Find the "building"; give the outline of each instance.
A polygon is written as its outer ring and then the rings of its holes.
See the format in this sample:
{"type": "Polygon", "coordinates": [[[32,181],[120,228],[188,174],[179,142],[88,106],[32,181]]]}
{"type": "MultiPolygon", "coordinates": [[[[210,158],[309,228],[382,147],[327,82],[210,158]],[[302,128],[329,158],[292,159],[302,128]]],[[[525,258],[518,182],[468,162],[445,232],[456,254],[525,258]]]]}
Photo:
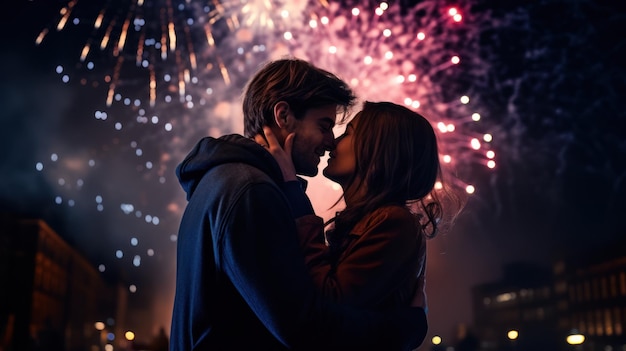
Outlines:
{"type": "Polygon", "coordinates": [[[557,312],[554,307],[554,296],[552,286],[553,279],[549,268],[527,263],[513,263],[504,267],[504,274],[502,279],[496,282],[475,286],[472,291],[475,329],[481,342],[481,348],[485,350],[558,350],[555,346],[558,342],[559,335],[555,329],[557,317],[557,312]]]}
{"type": "Polygon", "coordinates": [[[0,283],[3,287],[0,291],[0,349],[23,350],[31,350],[44,345],[46,350],[101,350],[107,342],[115,345],[116,340],[111,340],[109,333],[120,335],[123,328],[126,294],[119,284],[112,284],[104,280],[100,272],[83,256],[67,243],[42,220],[17,218],[4,215],[0,217],[0,283]]]}
{"type": "Polygon", "coordinates": [[[592,351],[611,351],[626,350],[626,332],[624,324],[626,320],[626,246],[623,242],[594,255],[580,256],[557,260],[551,268],[527,263],[516,263],[505,266],[503,278],[496,282],[475,286],[472,291],[475,329],[480,337],[482,350],[572,350],[573,346],[568,343],[568,335],[584,335],[583,343],[575,347],[579,350],[592,351]]]}
{"type": "Polygon", "coordinates": [[[584,349],[593,351],[597,350],[601,351],[626,350],[626,239],[620,243],[593,255],[560,261],[555,264],[555,286],[559,288],[559,298],[556,305],[560,310],[559,329],[575,331],[585,336],[584,349]]]}

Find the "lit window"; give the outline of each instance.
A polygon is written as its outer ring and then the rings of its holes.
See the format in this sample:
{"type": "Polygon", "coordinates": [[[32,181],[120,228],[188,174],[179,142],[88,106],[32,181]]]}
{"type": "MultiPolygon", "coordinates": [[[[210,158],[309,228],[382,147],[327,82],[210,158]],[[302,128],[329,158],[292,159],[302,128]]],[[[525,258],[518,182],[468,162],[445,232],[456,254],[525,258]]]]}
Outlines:
{"type": "Polygon", "coordinates": [[[616,335],[622,335],[623,331],[622,327],[622,323],[621,312],[619,307],[615,307],[613,313],[614,311],[614,321],[615,319],[614,330],[616,335]]]}
{"type": "Polygon", "coordinates": [[[601,280],[601,290],[602,298],[604,299],[608,298],[608,281],[607,277],[603,277],[601,280]]]}
{"type": "Polygon", "coordinates": [[[613,325],[611,313],[610,309],[605,309],[604,312],[604,319],[605,325],[606,335],[613,335],[613,325]]]}
{"type": "Polygon", "coordinates": [[[602,310],[597,310],[595,311],[596,331],[597,335],[601,336],[604,335],[604,326],[603,319],[602,310]]]}
{"type": "Polygon", "coordinates": [[[593,335],[592,336],[596,334],[596,328],[595,330],[596,325],[594,321],[593,314],[592,310],[591,312],[590,310],[587,315],[587,324],[589,329],[588,331],[589,335],[593,335]]]}
{"type": "Polygon", "coordinates": [[[616,275],[611,275],[610,280],[610,287],[611,295],[612,297],[616,297],[618,294],[617,283],[617,279],[616,275]]]}
{"type": "Polygon", "coordinates": [[[510,293],[504,293],[497,296],[496,299],[497,302],[504,302],[508,301],[513,300],[516,298],[516,293],[512,292],[510,293]]]}
{"type": "Polygon", "coordinates": [[[542,320],[545,318],[545,310],[542,308],[540,307],[536,309],[536,311],[537,319],[542,320]]]}
{"type": "Polygon", "coordinates": [[[585,320],[583,315],[580,315],[579,331],[583,334],[583,335],[587,333],[587,324],[585,320]]]}
{"type": "Polygon", "coordinates": [[[587,301],[591,300],[591,285],[589,281],[588,280],[584,282],[584,300],[587,301]]]}
{"type": "Polygon", "coordinates": [[[555,286],[555,292],[561,294],[567,292],[567,282],[565,281],[559,281],[555,286]]]}

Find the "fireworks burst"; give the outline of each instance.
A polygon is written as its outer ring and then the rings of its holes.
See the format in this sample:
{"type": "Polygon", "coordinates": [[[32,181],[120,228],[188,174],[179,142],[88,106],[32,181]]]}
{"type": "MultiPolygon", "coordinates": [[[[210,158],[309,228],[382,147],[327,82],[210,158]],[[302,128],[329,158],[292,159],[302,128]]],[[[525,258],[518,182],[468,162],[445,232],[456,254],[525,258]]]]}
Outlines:
{"type": "MultiPolygon", "coordinates": [[[[344,6],[334,3],[309,22],[307,26],[297,33],[284,33],[283,37],[291,53],[338,74],[351,84],[361,99],[377,101],[386,100],[405,105],[422,113],[434,124],[439,132],[443,164],[450,170],[462,166],[464,162],[482,162],[489,168],[495,168],[495,153],[490,147],[493,136],[488,133],[469,132],[481,117],[466,94],[454,97],[451,81],[459,70],[470,69],[471,64],[480,61],[477,56],[475,30],[463,22],[464,7],[460,6],[442,6],[440,2],[424,1],[405,11],[397,5],[390,5],[384,2],[372,5],[344,6]],[[467,60],[470,64],[460,64],[467,60]]],[[[469,194],[475,192],[473,185],[452,177],[456,185],[466,189],[469,194]]]]}
{"type": "MultiPolygon", "coordinates": [[[[37,45],[57,45],[63,36],[52,31],[60,31],[81,44],[74,51],[73,64],[57,64],[57,72],[64,82],[102,90],[104,105],[91,107],[89,119],[98,125],[93,132],[100,144],[88,146],[89,152],[76,152],[76,145],[46,151],[36,163],[36,169],[46,175],[58,193],[52,198],[55,205],[72,207],[72,211],[88,207],[115,223],[109,252],[117,261],[132,265],[130,271],[165,255],[171,254],[176,230],[185,202],[173,174],[173,168],[200,137],[243,131],[239,94],[246,81],[267,60],[289,55],[304,59],[337,74],[351,85],[362,100],[397,102],[420,112],[432,122],[440,138],[441,161],[448,176],[483,163],[487,169],[495,168],[495,152],[491,147],[492,135],[482,122],[480,107],[468,85],[456,82],[464,71],[472,70],[472,76],[480,76],[486,65],[476,55],[477,31],[467,5],[443,6],[437,1],[423,1],[408,10],[394,4],[379,3],[351,5],[318,1],[283,2],[264,0],[253,1],[111,0],[103,8],[87,1],[71,0],[63,8],[53,26],[43,30],[36,40],[37,45]]],[[[471,171],[466,171],[452,183],[472,194],[474,190],[471,171]]],[[[321,197],[332,199],[323,189],[312,193],[314,203],[321,197]]],[[[327,180],[321,180],[326,190],[339,192],[327,180]]],[[[142,285],[136,282],[132,288],[141,290],[142,285]]]]}
{"type": "MultiPolygon", "coordinates": [[[[214,0],[193,1],[185,0],[109,0],[103,7],[98,7],[99,2],[70,0],[60,9],[58,17],[52,25],[41,30],[35,41],[36,45],[42,45],[58,32],[64,32],[81,38],[84,42],[82,48],[76,48],[74,53],[79,62],[76,66],[76,74],[81,75],[81,85],[107,85],[106,104],[109,108],[114,102],[129,99],[144,106],[156,107],[158,101],[169,103],[173,99],[172,94],[176,94],[181,103],[189,102],[188,85],[197,83],[199,76],[206,79],[218,74],[227,86],[232,83],[229,70],[233,69],[232,56],[236,51],[223,50],[233,41],[240,43],[250,42],[256,34],[284,30],[289,25],[302,22],[308,4],[306,0],[279,2],[268,0],[245,1],[241,0],[218,1],[214,0]],[[96,71],[100,73],[99,66],[105,70],[104,76],[90,73],[96,71]]],[[[324,0],[320,0],[317,4],[321,6],[329,6],[324,0]]]]}
{"type": "MultiPolygon", "coordinates": [[[[79,66],[92,71],[96,64],[88,58],[95,56],[108,65],[103,80],[99,75],[91,85],[107,84],[106,106],[118,103],[132,107],[131,117],[116,121],[116,129],[126,128],[133,124],[144,124],[156,118],[147,114],[178,115],[177,119],[165,122],[164,129],[170,131],[174,128],[187,139],[194,136],[181,130],[192,124],[205,124],[188,130],[219,131],[240,130],[240,125],[231,123],[240,119],[235,105],[242,86],[258,66],[269,58],[291,55],[306,59],[343,77],[364,100],[390,100],[421,111],[436,125],[442,140],[442,162],[455,170],[460,162],[480,162],[491,168],[495,168],[495,152],[488,146],[494,136],[475,127],[481,116],[464,92],[455,97],[449,94],[457,71],[487,66],[478,59],[476,52],[477,28],[465,23],[466,5],[444,6],[435,1],[424,1],[407,10],[385,2],[354,5],[336,3],[296,1],[285,4],[269,0],[247,1],[211,1],[199,2],[163,0],[145,2],[141,0],[121,1],[97,10],[88,6],[80,7],[77,0],[71,0],[61,11],[55,26],[57,31],[64,30],[70,21],[76,26],[89,21],[92,33],[80,51],[79,66]],[[220,116],[219,123],[196,121],[198,115],[220,116]],[[177,110],[178,106],[166,106],[177,101],[195,112],[177,110]],[[93,44],[97,42],[102,55],[91,54],[93,44]]],[[[475,190],[470,182],[455,179],[456,185],[463,187],[470,193],[475,190]]],[[[50,32],[45,28],[35,40],[39,45],[50,32]]],[[[88,79],[82,77],[81,84],[89,84],[88,79]]]]}

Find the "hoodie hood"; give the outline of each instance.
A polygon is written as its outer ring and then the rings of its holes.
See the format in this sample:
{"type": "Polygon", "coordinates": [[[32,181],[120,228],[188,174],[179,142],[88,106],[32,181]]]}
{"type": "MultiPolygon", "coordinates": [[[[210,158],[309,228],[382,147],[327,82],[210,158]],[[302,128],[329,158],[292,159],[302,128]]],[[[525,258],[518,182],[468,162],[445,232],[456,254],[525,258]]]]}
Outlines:
{"type": "Polygon", "coordinates": [[[266,173],[278,183],[283,182],[282,173],[279,166],[269,152],[264,149],[254,141],[237,134],[231,134],[219,138],[207,137],[202,138],[180,164],[176,167],[176,174],[181,185],[187,194],[188,201],[196,187],[206,172],[217,166],[228,163],[245,163],[257,168],[266,173]]]}

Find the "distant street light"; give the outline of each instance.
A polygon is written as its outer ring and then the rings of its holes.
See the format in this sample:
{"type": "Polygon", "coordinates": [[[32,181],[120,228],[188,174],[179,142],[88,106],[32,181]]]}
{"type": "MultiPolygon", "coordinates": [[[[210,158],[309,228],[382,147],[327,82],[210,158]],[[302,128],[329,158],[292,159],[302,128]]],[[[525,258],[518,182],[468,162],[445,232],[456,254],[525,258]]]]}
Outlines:
{"type": "Polygon", "coordinates": [[[434,336],[433,336],[431,340],[434,345],[438,345],[441,344],[442,340],[442,338],[440,336],[436,335],[434,336]]]}
{"type": "Polygon", "coordinates": [[[516,340],[518,338],[519,334],[520,333],[516,330],[511,330],[507,332],[507,337],[511,340],[516,340]]]}
{"type": "Polygon", "coordinates": [[[584,335],[583,335],[577,332],[579,331],[573,330],[570,335],[567,336],[566,340],[568,344],[573,345],[579,345],[583,343],[585,339],[584,335]]]}
{"type": "Polygon", "coordinates": [[[133,341],[135,338],[135,334],[131,331],[127,331],[125,334],[125,338],[129,341],[133,341]]]}

